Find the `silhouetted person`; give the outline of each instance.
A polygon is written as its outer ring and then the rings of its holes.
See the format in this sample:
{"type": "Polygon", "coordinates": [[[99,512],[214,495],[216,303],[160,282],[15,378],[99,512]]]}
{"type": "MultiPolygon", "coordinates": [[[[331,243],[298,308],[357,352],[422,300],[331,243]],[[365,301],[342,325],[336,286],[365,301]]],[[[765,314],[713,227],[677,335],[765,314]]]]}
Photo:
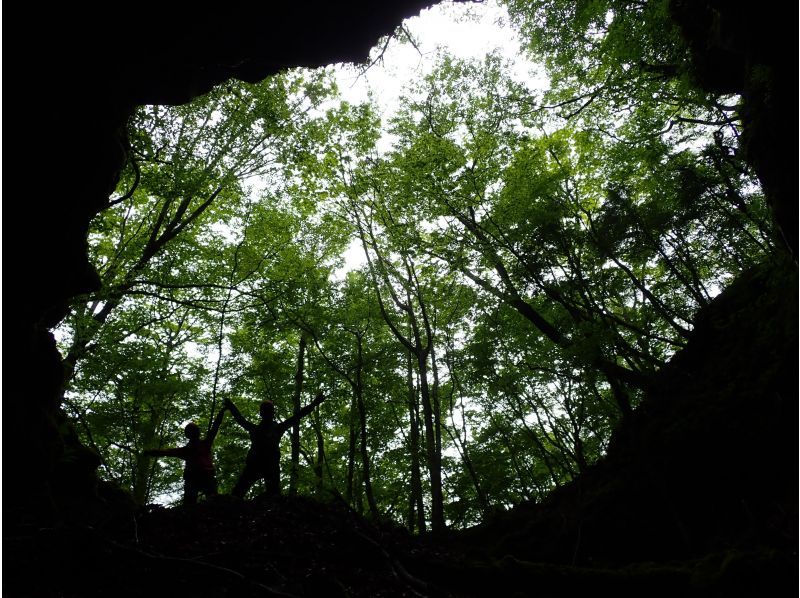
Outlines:
{"type": "Polygon", "coordinates": [[[297,423],[325,399],[320,390],[312,402],[293,416],[280,423],[274,422],[274,404],[270,401],[262,401],[259,409],[261,420],[257,425],[246,420],[231,401],[226,399],[225,404],[234,418],[249,434],[251,441],[251,447],[247,455],[245,467],[232,492],[234,496],[243,497],[257,480],[264,479],[267,493],[273,495],[280,495],[280,441],[284,432],[297,423]]]}
{"type": "Polygon", "coordinates": [[[198,492],[202,492],[207,496],[217,495],[217,484],[213,462],[212,449],[213,442],[222,421],[224,414],[224,407],[218,413],[205,440],[200,438],[200,430],[197,424],[191,422],[185,426],[184,431],[189,443],[181,447],[161,449],[145,449],[144,454],[156,456],[176,457],[184,460],[185,464],[183,476],[184,482],[184,504],[197,504],[198,492]]]}

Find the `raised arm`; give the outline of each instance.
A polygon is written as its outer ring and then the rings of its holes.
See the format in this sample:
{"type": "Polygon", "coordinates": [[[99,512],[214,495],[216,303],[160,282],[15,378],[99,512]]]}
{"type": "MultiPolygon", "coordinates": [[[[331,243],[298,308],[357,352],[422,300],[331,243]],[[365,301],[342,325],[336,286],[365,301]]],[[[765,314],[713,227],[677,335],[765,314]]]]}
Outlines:
{"type": "Polygon", "coordinates": [[[246,430],[249,431],[256,427],[255,425],[245,419],[241,414],[236,406],[227,398],[226,398],[224,402],[224,406],[230,411],[232,416],[236,422],[246,430]]]}
{"type": "Polygon", "coordinates": [[[325,395],[319,390],[313,401],[304,407],[296,414],[287,419],[279,425],[279,430],[282,432],[290,427],[296,425],[304,417],[313,411],[313,409],[321,403],[325,399],[325,395]]]}
{"type": "Polygon", "coordinates": [[[185,447],[176,447],[178,448],[155,449],[148,449],[142,452],[143,454],[152,456],[156,456],[177,457],[182,459],[186,459],[186,454],[185,447]]]}
{"type": "Polygon", "coordinates": [[[212,444],[218,431],[224,416],[225,408],[224,406],[219,412],[214,420],[208,433],[207,438],[209,445],[212,444]]]}

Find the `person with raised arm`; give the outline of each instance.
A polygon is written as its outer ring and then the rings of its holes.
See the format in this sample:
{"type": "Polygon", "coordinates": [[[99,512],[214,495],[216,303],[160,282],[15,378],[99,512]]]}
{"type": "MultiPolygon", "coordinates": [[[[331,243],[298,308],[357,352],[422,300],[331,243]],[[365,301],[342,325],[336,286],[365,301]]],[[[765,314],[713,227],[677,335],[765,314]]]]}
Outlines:
{"type": "Polygon", "coordinates": [[[264,479],[267,493],[273,495],[280,495],[280,441],[284,432],[297,423],[326,398],[320,390],[313,401],[301,409],[294,415],[279,423],[274,420],[274,404],[270,401],[263,401],[259,407],[260,419],[259,423],[253,423],[244,418],[234,404],[226,397],[225,405],[237,423],[249,433],[251,445],[246,458],[245,467],[232,492],[233,496],[243,497],[256,481],[264,479]]]}
{"type": "Polygon", "coordinates": [[[192,505],[197,503],[199,492],[203,492],[207,497],[217,495],[217,484],[212,453],[212,446],[223,418],[225,407],[219,411],[213,422],[206,437],[201,440],[199,426],[192,421],[184,427],[184,433],[188,440],[187,444],[181,447],[160,449],[145,449],[144,454],[154,456],[176,457],[185,461],[183,476],[184,482],[184,504],[192,505]]]}

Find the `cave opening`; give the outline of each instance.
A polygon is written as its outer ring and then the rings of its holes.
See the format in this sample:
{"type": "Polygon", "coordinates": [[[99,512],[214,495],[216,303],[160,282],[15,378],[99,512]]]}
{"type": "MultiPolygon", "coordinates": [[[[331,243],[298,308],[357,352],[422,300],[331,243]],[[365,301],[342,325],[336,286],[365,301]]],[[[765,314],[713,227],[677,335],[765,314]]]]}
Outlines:
{"type": "MultiPolygon", "coordinates": [[[[187,60],[189,76],[170,85],[168,68],[147,76],[151,92],[137,91],[127,67],[111,85],[111,100],[60,167],[70,172],[85,156],[102,156],[77,193],[94,200],[42,214],[57,250],[41,248],[43,270],[31,275],[32,300],[19,311],[34,332],[21,347],[31,400],[10,406],[15,438],[44,438],[15,468],[28,494],[3,512],[50,509],[80,520],[111,496],[90,479],[98,463],[104,479],[120,482],[140,505],[157,496],[177,498],[181,474],[177,463],[142,458],[142,450],[181,442],[181,426],[192,419],[206,430],[225,399],[233,399],[251,419],[262,399],[273,400],[281,418],[297,412],[321,388],[328,396],[285,443],[284,493],[335,497],[359,514],[392,520],[412,531],[459,529],[494,520],[516,504],[545,505],[531,521],[548,530],[547,508],[588,480],[597,512],[614,513],[580,541],[567,538],[546,550],[532,540],[515,553],[534,560],[591,564],[615,529],[636,536],[624,518],[651,526],[669,540],[635,555],[618,540],[603,564],[697,556],[708,546],[784,546],[793,488],[772,480],[755,491],[728,466],[714,463],[736,435],[779,455],[797,432],[783,429],[793,395],[791,321],[796,321],[796,274],[784,249],[793,242],[784,200],[786,187],[763,152],[774,123],[760,100],[765,69],[702,86],[703,62],[690,77],[676,65],[696,51],[684,13],[667,3],[637,4],[629,14],[601,3],[560,12],[551,7],[526,22],[524,3],[508,2],[528,51],[542,55],[551,86],[537,89],[496,53],[477,60],[443,54],[410,86],[389,119],[372,99],[345,102],[335,94],[332,71],[289,71],[252,85],[229,80],[189,103],[185,101],[240,70],[251,81],[265,64],[226,55],[205,62],[201,52],[187,60]],[[625,517],[609,506],[600,473],[646,480],[641,498],[671,513],[669,523],[655,523],[634,507],[625,517]],[[759,397],[769,404],[749,428],[733,416],[718,428],[706,429],[716,411],[727,413],[759,397]],[[743,303],[757,309],[761,330],[743,321],[743,303]],[[49,330],[60,320],[60,359],[49,330]],[[699,498],[675,489],[676,484],[699,487],[699,498]],[[83,252],[87,237],[91,266],[81,266],[83,252]],[[644,475],[647,461],[658,463],[658,474],[644,475]],[[343,269],[342,254],[361,256],[343,269]],[[141,102],[124,128],[121,116],[141,102]],[[107,191],[117,169],[117,192],[107,191]]],[[[231,489],[243,462],[247,438],[227,417],[215,447],[220,488],[231,489]]],[[[422,61],[425,43],[407,23],[396,35],[422,61]]],[[[772,472],[755,451],[734,448],[732,455],[755,470],[772,472]]],[[[569,534],[581,534],[584,515],[569,517],[569,534]]],[[[620,504],[632,505],[638,491],[634,483],[620,504]]],[[[390,47],[379,44],[367,64],[390,47]]]]}

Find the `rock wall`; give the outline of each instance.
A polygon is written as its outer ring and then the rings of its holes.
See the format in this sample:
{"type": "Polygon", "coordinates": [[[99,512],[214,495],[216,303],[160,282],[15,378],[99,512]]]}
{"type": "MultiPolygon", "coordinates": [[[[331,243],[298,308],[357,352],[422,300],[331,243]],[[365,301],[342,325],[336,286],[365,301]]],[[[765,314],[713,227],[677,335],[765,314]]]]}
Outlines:
{"type": "Polygon", "coordinates": [[[692,58],[690,73],[700,87],[711,92],[742,95],[742,110],[743,132],[740,148],[760,179],[772,208],[776,227],[797,262],[798,240],[798,189],[796,132],[798,128],[797,94],[798,80],[798,35],[796,6],[771,0],[762,2],[735,0],[670,0],[670,11],[690,49],[692,58]]]}

